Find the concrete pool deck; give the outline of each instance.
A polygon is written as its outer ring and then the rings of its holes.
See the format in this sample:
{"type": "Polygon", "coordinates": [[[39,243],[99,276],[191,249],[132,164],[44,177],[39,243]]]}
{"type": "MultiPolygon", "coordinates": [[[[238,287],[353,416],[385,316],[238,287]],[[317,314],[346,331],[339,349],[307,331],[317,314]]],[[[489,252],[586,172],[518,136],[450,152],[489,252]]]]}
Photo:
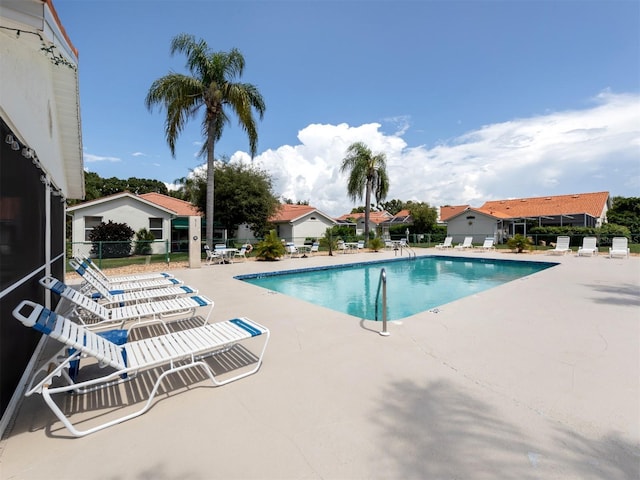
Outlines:
{"type": "Polygon", "coordinates": [[[0,475],[2,479],[368,479],[637,479],[640,475],[640,257],[620,259],[501,253],[449,252],[425,248],[425,254],[559,262],[557,266],[464,299],[389,324],[390,337],[379,336],[380,323],[365,321],[232,279],[234,275],[393,257],[394,252],[368,253],[287,259],[276,263],[246,262],[170,271],[216,301],[212,321],[243,315],[269,326],[272,337],[259,373],[217,389],[204,381],[159,396],[151,410],[140,417],[81,439],[72,438],[37,395],[23,399],[14,423],[0,446],[0,475]]]}

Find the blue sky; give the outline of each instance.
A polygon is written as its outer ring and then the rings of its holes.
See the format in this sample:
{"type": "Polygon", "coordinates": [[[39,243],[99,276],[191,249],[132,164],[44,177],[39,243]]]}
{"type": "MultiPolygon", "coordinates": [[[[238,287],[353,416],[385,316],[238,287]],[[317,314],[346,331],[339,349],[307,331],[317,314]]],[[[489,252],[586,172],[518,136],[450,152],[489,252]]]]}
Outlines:
{"type": "MultiPolygon", "coordinates": [[[[197,156],[202,139],[199,120],[189,125],[178,140],[176,158],[172,158],[164,136],[164,111],[148,112],[143,101],[152,82],[172,70],[185,72],[183,55],[169,56],[170,40],[180,32],[203,38],[215,52],[239,48],[247,63],[242,80],[257,85],[268,107],[259,128],[258,154],[253,161],[272,175],[276,194],[295,200],[306,200],[330,215],[346,214],[354,204],[345,197],[346,178],[337,171],[348,145],[358,140],[387,155],[391,186],[388,198],[428,202],[432,205],[457,204],[481,205],[485,200],[597,191],[626,196],[640,196],[640,1],[519,1],[270,1],[53,0],[64,27],[79,52],[80,91],[85,168],[104,176],[151,178],[170,183],[196,169],[205,161],[197,156]]],[[[232,161],[249,161],[247,138],[233,119],[216,148],[216,154],[231,157],[232,161]]]]}

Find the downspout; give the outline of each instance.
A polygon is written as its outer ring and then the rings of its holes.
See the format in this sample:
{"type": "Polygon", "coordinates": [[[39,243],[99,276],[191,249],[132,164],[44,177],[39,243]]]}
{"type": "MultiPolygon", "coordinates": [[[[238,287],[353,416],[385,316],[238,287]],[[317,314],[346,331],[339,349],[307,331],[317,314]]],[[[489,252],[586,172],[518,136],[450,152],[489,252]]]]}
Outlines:
{"type": "MultiPolygon", "coordinates": [[[[51,276],[51,240],[52,236],[51,231],[51,196],[52,192],[50,179],[48,174],[44,174],[41,178],[45,186],[45,240],[44,238],[45,246],[45,276],[51,276]]],[[[45,307],[51,309],[51,292],[49,289],[45,289],[45,307]]]]}

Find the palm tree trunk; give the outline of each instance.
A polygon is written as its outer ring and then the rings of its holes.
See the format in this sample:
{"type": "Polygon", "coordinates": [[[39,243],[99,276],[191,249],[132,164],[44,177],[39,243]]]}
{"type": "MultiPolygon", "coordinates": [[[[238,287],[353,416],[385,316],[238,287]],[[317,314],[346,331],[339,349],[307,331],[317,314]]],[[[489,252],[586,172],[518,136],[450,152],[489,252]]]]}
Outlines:
{"type": "Polygon", "coordinates": [[[371,196],[372,184],[371,180],[367,179],[365,193],[365,217],[364,238],[365,246],[369,245],[368,244],[369,236],[369,228],[370,206],[370,200],[371,196]]]}
{"type": "Polygon", "coordinates": [[[213,226],[214,222],[214,172],[214,138],[213,133],[211,130],[207,137],[207,180],[206,203],[206,243],[210,249],[213,248],[213,234],[214,230],[213,226]]]}

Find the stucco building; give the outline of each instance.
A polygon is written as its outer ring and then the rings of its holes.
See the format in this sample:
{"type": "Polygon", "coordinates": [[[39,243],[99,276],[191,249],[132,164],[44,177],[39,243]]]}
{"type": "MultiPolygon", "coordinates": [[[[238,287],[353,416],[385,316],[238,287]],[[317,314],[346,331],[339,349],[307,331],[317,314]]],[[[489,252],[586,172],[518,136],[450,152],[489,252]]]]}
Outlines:
{"type": "Polygon", "coordinates": [[[80,199],[84,197],[84,182],[78,75],[78,53],[66,33],[50,0],[22,0],[2,3],[0,7],[0,301],[0,408],[0,433],[4,430],[30,370],[31,360],[42,344],[40,334],[25,327],[12,317],[12,311],[20,301],[27,299],[52,307],[50,292],[45,292],[38,282],[44,275],[63,276],[65,257],[65,198],[80,199]]]}
{"type": "Polygon", "coordinates": [[[447,224],[447,234],[454,237],[453,242],[461,242],[465,236],[473,236],[473,243],[481,243],[487,237],[494,237],[496,242],[503,242],[506,238],[519,233],[527,236],[527,229],[533,226],[564,226],[599,227],[606,222],[606,214],[611,205],[611,199],[608,192],[594,192],[552,196],[534,197],[487,201],[480,207],[476,208],[466,205],[440,207],[440,221],[447,224]]]}

